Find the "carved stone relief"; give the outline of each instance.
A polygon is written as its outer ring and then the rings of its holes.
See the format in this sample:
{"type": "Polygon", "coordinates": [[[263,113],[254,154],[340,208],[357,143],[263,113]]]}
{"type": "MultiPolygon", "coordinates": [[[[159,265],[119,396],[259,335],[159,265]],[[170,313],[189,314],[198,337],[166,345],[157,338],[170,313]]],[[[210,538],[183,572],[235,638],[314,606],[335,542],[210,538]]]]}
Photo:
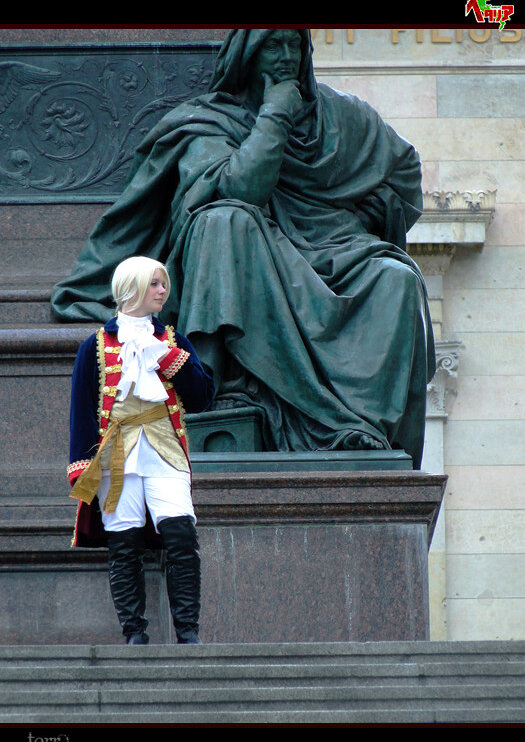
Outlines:
{"type": "Polygon", "coordinates": [[[0,202],[77,201],[111,201],[121,192],[134,150],[143,137],[165,113],[182,100],[206,92],[217,49],[216,45],[145,45],[137,47],[74,46],[46,48],[8,47],[0,51],[0,202]]]}

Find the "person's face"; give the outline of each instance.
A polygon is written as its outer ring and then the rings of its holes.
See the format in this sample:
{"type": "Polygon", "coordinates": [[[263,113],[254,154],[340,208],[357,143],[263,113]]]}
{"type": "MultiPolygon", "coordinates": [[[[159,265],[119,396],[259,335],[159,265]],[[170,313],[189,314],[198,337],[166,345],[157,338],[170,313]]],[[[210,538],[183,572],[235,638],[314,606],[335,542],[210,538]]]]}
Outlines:
{"type": "Polygon", "coordinates": [[[260,84],[264,72],[269,76],[275,84],[284,80],[292,79],[297,81],[301,62],[301,35],[294,29],[278,29],[270,34],[260,47],[254,58],[252,68],[252,78],[260,84]]]}
{"type": "MultiPolygon", "coordinates": [[[[164,277],[160,269],[156,268],[141,305],[136,309],[128,313],[134,316],[141,317],[160,312],[166,299],[167,291],[164,277]]],[[[124,306],[123,310],[126,314],[126,309],[124,306]]]]}

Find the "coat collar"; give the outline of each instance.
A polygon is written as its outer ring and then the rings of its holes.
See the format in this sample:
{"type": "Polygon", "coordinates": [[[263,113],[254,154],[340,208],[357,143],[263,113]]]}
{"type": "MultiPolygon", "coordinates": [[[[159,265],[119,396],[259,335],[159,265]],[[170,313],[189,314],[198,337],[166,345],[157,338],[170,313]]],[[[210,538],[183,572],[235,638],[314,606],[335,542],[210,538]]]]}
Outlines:
{"type": "MultiPolygon", "coordinates": [[[[117,318],[118,317],[114,316],[105,324],[104,329],[108,334],[117,334],[118,328],[117,322],[117,318]]],[[[154,328],[155,335],[158,336],[162,335],[165,331],[165,326],[158,318],[153,315],[152,317],[152,321],[154,328]]]]}

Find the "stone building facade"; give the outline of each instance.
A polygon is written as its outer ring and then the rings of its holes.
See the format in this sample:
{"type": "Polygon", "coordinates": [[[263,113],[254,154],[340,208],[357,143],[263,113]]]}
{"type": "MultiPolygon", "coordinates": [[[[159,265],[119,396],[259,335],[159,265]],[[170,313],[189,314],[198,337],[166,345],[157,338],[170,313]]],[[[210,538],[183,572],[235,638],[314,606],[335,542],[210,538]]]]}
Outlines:
{"type": "Polygon", "coordinates": [[[525,82],[525,30],[456,29],[323,29],[313,30],[317,79],[368,100],[399,133],[414,144],[422,159],[425,215],[409,235],[409,249],[425,273],[431,299],[437,341],[438,373],[429,390],[426,451],[423,466],[427,471],[444,471],[450,480],[430,553],[431,579],[432,638],[458,640],[523,639],[525,635],[525,224],[525,105],[522,93],[525,82]]]}

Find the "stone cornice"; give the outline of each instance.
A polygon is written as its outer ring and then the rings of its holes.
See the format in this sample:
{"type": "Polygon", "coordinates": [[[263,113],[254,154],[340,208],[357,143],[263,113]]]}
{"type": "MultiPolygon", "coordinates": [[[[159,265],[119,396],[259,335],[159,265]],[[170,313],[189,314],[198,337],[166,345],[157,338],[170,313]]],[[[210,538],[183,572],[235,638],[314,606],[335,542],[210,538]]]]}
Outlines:
{"type": "Polygon", "coordinates": [[[423,215],[407,234],[407,251],[414,256],[436,256],[442,261],[450,260],[458,247],[474,247],[479,250],[483,248],[486,238],[486,231],[494,215],[496,199],[496,191],[473,190],[464,192],[454,191],[442,191],[424,192],[423,197],[423,215]]]}
{"type": "Polygon", "coordinates": [[[495,208],[497,191],[474,190],[472,191],[435,191],[423,193],[423,221],[437,221],[442,220],[451,221],[455,219],[481,221],[488,225],[492,219],[495,208]]]}
{"type": "Polygon", "coordinates": [[[397,75],[410,73],[411,75],[422,74],[470,74],[474,75],[507,74],[523,74],[525,67],[521,61],[515,63],[511,62],[491,60],[486,63],[468,65],[457,63],[448,63],[436,64],[432,62],[417,64],[410,62],[400,63],[382,62],[373,63],[369,62],[352,64],[348,63],[323,61],[314,62],[315,75],[323,83],[323,76],[351,75],[352,76],[397,75]]]}

